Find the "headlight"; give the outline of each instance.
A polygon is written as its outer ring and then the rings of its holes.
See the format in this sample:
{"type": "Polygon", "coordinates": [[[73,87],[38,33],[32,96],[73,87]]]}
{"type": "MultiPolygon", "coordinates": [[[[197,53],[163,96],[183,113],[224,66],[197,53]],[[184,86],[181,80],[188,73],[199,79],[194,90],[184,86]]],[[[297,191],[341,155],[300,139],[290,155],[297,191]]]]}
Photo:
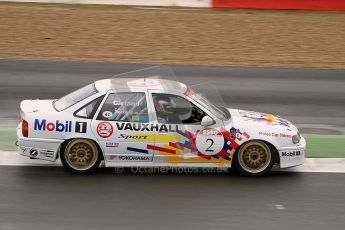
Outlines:
{"type": "Polygon", "coordinates": [[[301,139],[301,134],[300,136],[299,131],[297,134],[292,136],[292,141],[294,144],[298,144],[299,143],[301,139]]]}

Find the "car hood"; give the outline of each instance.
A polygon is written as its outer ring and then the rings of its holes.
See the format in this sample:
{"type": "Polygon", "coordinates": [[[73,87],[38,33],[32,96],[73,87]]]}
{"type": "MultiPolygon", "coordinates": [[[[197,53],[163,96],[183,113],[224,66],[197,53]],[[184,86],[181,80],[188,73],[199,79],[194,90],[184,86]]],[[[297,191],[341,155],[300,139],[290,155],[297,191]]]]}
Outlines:
{"type": "Polygon", "coordinates": [[[233,122],[233,127],[239,128],[243,128],[247,130],[252,129],[263,131],[272,131],[272,130],[276,131],[293,132],[293,133],[298,132],[297,127],[289,121],[280,117],[280,116],[264,113],[252,111],[233,109],[228,109],[231,114],[233,122]]]}

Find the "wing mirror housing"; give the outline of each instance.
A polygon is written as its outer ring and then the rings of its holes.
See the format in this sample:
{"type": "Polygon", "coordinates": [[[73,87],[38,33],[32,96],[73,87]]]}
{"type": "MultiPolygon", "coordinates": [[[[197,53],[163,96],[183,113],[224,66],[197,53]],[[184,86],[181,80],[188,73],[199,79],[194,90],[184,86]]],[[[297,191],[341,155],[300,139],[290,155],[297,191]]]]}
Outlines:
{"type": "Polygon", "coordinates": [[[214,124],[215,124],[214,120],[209,116],[208,117],[207,115],[203,117],[201,122],[201,126],[205,126],[204,127],[213,125],[214,124]]]}

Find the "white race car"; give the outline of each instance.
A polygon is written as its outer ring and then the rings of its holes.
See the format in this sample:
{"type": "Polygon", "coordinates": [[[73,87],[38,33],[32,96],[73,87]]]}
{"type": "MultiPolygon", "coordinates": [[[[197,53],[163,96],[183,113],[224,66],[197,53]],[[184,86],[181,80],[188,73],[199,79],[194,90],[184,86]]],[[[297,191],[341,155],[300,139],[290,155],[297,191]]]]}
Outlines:
{"type": "Polygon", "coordinates": [[[213,96],[207,97],[211,90],[209,85],[203,92],[199,87],[189,87],[177,81],[165,79],[154,73],[144,70],[110,79],[99,80],[57,100],[25,100],[20,103],[22,120],[17,129],[18,144],[20,153],[31,158],[55,161],[60,157],[63,166],[75,174],[86,174],[95,170],[103,160],[106,167],[222,167],[233,167],[243,174],[253,176],[265,175],[275,163],[284,168],[303,164],[306,142],[292,123],[277,116],[255,112],[226,108],[221,105],[221,98],[213,96]]]}

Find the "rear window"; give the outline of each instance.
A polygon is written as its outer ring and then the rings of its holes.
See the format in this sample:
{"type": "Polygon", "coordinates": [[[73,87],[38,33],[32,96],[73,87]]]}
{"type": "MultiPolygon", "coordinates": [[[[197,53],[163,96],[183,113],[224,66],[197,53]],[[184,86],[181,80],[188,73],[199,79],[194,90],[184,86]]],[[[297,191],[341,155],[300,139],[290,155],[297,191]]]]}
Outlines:
{"type": "Polygon", "coordinates": [[[94,84],[90,84],[71,93],[53,102],[54,108],[58,111],[62,111],[75,104],[93,95],[98,92],[96,89],[94,84]]]}

